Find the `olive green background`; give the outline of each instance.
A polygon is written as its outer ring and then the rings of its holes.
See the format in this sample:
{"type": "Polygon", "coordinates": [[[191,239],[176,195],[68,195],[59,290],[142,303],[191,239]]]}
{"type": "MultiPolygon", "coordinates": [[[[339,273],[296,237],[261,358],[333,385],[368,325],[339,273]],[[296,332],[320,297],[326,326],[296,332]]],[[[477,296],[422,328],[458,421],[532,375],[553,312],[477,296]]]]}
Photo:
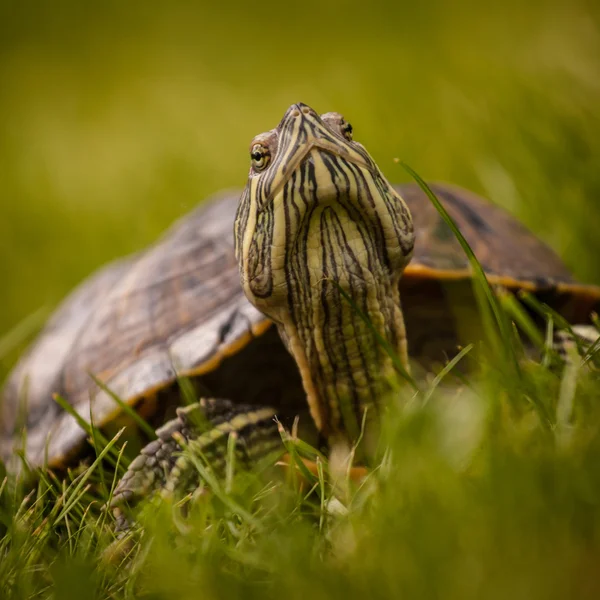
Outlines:
{"type": "Polygon", "coordinates": [[[364,143],[392,182],[409,179],[393,158],[405,160],[426,179],[450,180],[485,194],[514,213],[557,250],[583,280],[600,283],[599,199],[600,195],[600,19],[594,2],[505,1],[498,7],[482,2],[261,2],[107,2],[97,6],[86,2],[20,2],[3,0],[0,15],[0,378],[41,321],[37,318],[22,321],[41,307],[50,312],[68,290],[100,264],[150,243],[174,219],[220,188],[244,186],[248,165],[248,144],[255,134],[275,126],[290,103],[302,100],[321,112],[338,110],[354,125],[355,138],[364,143]]]}

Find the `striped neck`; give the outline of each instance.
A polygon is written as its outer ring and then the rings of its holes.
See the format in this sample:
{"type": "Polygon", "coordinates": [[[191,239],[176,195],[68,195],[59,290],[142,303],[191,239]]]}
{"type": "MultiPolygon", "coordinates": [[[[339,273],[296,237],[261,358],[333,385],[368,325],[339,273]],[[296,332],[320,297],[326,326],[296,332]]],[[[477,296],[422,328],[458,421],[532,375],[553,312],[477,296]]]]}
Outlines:
{"type": "Polygon", "coordinates": [[[287,302],[286,311],[280,311],[279,331],[299,367],[313,418],[319,429],[329,438],[345,437],[352,441],[357,439],[365,410],[377,412],[380,400],[386,393],[395,374],[391,358],[376,336],[384,338],[406,365],[406,340],[399,295],[399,273],[392,273],[385,263],[386,254],[384,248],[373,244],[365,220],[357,216],[361,209],[349,198],[337,198],[334,203],[325,202],[321,193],[318,200],[305,197],[307,210],[303,215],[300,211],[288,214],[288,228],[297,227],[297,236],[288,238],[283,259],[282,274],[286,282],[287,302]]]}

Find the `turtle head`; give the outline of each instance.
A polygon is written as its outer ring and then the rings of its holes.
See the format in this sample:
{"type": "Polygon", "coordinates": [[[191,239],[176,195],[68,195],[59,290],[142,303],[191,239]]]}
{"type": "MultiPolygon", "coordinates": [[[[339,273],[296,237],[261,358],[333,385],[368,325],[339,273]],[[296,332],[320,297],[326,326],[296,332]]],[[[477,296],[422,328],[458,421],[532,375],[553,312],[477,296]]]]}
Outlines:
{"type": "Polygon", "coordinates": [[[398,289],[399,279],[412,254],[414,237],[411,217],[406,205],[385,178],[365,148],[353,138],[351,125],[338,113],[318,114],[305,104],[299,103],[290,107],[277,127],[254,138],[250,146],[251,165],[247,184],[240,201],[235,222],[235,242],[243,289],[249,300],[276,323],[282,338],[299,366],[312,415],[319,430],[329,439],[342,437],[351,442],[358,437],[365,408],[377,410],[394,374],[392,362],[381,342],[382,338],[393,348],[406,366],[406,343],[398,289]]]}

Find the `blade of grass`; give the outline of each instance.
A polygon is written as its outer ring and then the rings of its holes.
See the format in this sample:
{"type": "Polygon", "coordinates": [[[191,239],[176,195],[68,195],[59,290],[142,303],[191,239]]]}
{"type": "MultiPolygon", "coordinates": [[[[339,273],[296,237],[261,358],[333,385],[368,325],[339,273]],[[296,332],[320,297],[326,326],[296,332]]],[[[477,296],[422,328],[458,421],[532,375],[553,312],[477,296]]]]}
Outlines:
{"type": "Polygon", "coordinates": [[[219,483],[218,479],[210,467],[210,463],[205,455],[197,448],[192,449],[193,443],[187,443],[184,437],[177,433],[173,433],[173,437],[182,448],[182,452],[193,465],[202,479],[209,487],[212,493],[226,506],[233,512],[237,514],[248,523],[252,525],[258,531],[262,531],[264,528],[263,524],[241,506],[229,495],[223,490],[219,483]]]}
{"type": "Polygon", "coordinates": [[[558,327],[567,331],[572,338],[577,348],[579,354],[582,355],[586,352],[581,341],[573,330],[571,324],[559,313],[546,304],[539,301],[534,295],[523,290],[519,292],[519,296],[523,301],[526,304],[541,316],[548,319],[551,318],[558,327]]]}
{"type": "MultiPolygon", "coordinates": [[[[279,430],[283,444],[290,458],[290,464],[296,466],[303,478],[307,481],[312,483],[315,482],[315,476],[308,468],[304,462],[298,451],[301,444],[301,440],[290,436],[280,423],[278,422],[279,430]]],[[[295,470],[289,469],[293,476],[295,475],[295,470]]],[[[312,449],[308,444],[306,444],[307,448],[312,449]]]]}
{"type": "Polygon", "coordinates": [[[545,340],[543,336],[536,325],[511,292],[503,290],[498,294],[499,299],[504,310],[515,322],[537,348],[542,352],[545,345],[545,340]]]}
{"type": "Polygon", "coordinates": [[[103,458],[107,455],[124,432],[126,428],[121,428],[114,437],[110,440],[90,466],[82,475],[79,480],[70,485],[75,487],[71,490],[70,498],[56,518],[56,522],[58,522],[68,514],[77,503],[85,491],[81,491],[97,466],[102,462],[103,458]]]}
{"type": "Polygon", "coordinates": [[[230,495],[232,490],[235,471],[236,455],[237,433],[234,431],[229,434],[227,441],[225,473],[225,493],[230,495]]]}
{"type": "Polygon", "coordinates": [[[542,361],[541,363],[544,368],[548,368],[550,366],[552,357],[555,354],[553,342],[554,338],[554,323],[551,317],[547,319],[546,329],[545,344],[544,344],[542,361]]]}
{"type": "MultiPolygon", "coordinates": [[[[125,449],[125,443],[119,450],[117,458],[117,463],[113,473],[113,477],[112,482],[106,501],[104,505],[105,508],[111,506],[114,493],[114,491],[119,481],[119,467],[121,463],[125,449]]],[[[104,526],[105,521],[108,515],[109,510],[103,510],[101,517],[101,525],[104,526]]]]}
{"type": "MultiPolygon", "coordinates": [[[[89,410],[89,416],[90,428],[92,435],[92,445],[98,457],[98,450],[101,446],[100,445],[100,441],[98,438],[98,430],[94,423],[94,419],[92,407],[92,403],[90,401],[89,410]]],[[[105,494],[109,492],[108,491],[104,475],[104,469],[102,464],[99,470],[100,478],[100,485],[102,490],[105,494]]]]}
{"type": "Polygon", "coordinates": [[[326,490],[324,473],[323,464],[321,460],[317,457],[316,463],[317,471],[317,475],[318,483],[320,491],[320,499],[319,522],[319,531],[323,531],[325,522],[326,506],[326,490]]]}
{"type": "MultiPolygon", "coordinates": [[[[79,426],[83,429],[90,438],[93,438],[92,426],[80,415],[68,401],[56,392],[53,396],[54,401],[66,412],[74,418],[79,426]]],[[[108,440],[98,431],[96,435],[102,444],[106,447],[108,440]]]]}
{"type": "MultiPolygon", "coordinates": [[[[400,162],[403,167],[415,180],[433,204],[436,209],[455,235],[470,263],[474,277],[474,282],[482,292],[493,315],[502,344],[492,342],[497,346],[503,348],[510,365],[516,376],[520,379],[521,373],[517,358],[512,345],[510,327],[505,315],[488,281],[484,271],[475,254],[462,234],[437,197],[423,179],[406,163],[400,162]]],[[[486,313],[486,303],[479,301],[479,296],[477,296],[480,310],[486,313]]],[[[490,331],[492,341],[497,337],[495,332],[490,331]]]]}
{"type": "Polygon", "coordinates": [[[126,414],[130,417],[144,433],[148,436],[151,441],[157,438],[155,431],[141,416],[132,406],[125,402],[105,384],[101,381],[92,373],[88,372],[88,374],[99,388],[110,396],[121,409],[126,414]]]}
{"type": "Polygon", "coordinates": [[[588,362],[593,359],[600,349],[600,336],[594,343],[589,347],[585,354],[583,358],[583,362],[584,364],[588,362]]]}
{"type": "MultiPolygon", "coordinates": [[[[196,403],[198,400],[198,395],[189,377],[181,376],[177,376],[177,383],[179,387],[184,404],[189,405],[196,403]]],[[[206,394],[210,396],[213,394],[206,394]]]]}
{"type": "Polygon", "coordinates": [[[471,351],[475,344],[470,344],[461,349],[459,353],[450,361],[446,364],[442,370],[436,375],[431,384],[425,393],[422,402],[424,406],[431,398],[436,389],[441,382],[462,359],[471,351]]]}
{"type": "MultiPolygon", "coordinates": [[[[108,440],[99,430],[88,423],[74,408],[68,401],[58,394],[54,394],[53,397],[54,401],[58,403],[61,408],[75,419],[78,424],[86,433],[92,444],[99,441],[103,450],[108,444],[108,440]]],[[[111,452],[105,457],[114,468],[116,466],[117,456],[117,450],[111,452]]],[[[129,463],[129,460],[125,459],[123,464],[127,467],[129,463]]],[[[98,455],[98,448],[95,449],[98,455]]]]}
{"type": "Polygon", "coordinates": [[[561,447],[568,446],[573,438],[574,428],[571,421],[573,416],[575,395],[577,386],[577,375],[579,368],[580,361],[577,360],[578,356],[574,347],[567,348],[567,352],[571,354],[567,360],[563,371],[556,410],[556,433],[557,441],[561,447]]]}
{"type": "Polygon", "coordinates": [[[416,392],[420,392],[420,388],[417,383],[406,370],[400,359],[390,344],[377,330],[373,325],[370,319],[356,304],[353,300],[336,281],[330,280],[332,284],[336,287],[344,299],[360,317],[371,331],[378,343],[386,352],[391,359],[395,369],[409,384],[416,392]]]}

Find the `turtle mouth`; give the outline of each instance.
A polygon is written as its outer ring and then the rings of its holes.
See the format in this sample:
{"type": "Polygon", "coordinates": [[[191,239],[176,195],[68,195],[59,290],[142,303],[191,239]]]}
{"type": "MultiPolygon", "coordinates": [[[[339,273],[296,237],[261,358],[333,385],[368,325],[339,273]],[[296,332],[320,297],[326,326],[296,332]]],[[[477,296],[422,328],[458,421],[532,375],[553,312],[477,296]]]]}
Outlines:
{"type": "MultiPolygon", "coordinates": [[[[297,187],[297,181],[303,183],[305,178],[310,176],[319,162],[340,167],[340,163],[356,167],[361,171],[365,171],[372,177],[377,177],[377,168],[359,156],[353,155],[342,147],[333,145],[325,140],[316,140],[287,160],[288,166],[279,179],[271,188],[261,209],[263,210],[273,203],[285,186],[297,187]]],[[[324,191],[315,179],[315,186],[319,188],[321,195],[324,191]]]]}

